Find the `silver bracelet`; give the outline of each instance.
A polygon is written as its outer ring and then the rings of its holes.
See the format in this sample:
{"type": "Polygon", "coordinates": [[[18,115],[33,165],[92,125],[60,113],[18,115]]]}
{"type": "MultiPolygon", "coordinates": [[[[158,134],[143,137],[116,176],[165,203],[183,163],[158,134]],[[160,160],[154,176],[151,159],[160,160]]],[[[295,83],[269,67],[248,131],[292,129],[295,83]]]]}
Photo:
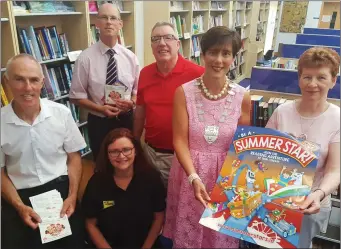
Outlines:
{"type": "Polygon", "coordinates": [[[190,184],[191,186],[192,184],[195,179],[199,179],[201,182],[201,180],[198,174],[194,173],[193,173],[188,176],[188,180],[190,184]]]}

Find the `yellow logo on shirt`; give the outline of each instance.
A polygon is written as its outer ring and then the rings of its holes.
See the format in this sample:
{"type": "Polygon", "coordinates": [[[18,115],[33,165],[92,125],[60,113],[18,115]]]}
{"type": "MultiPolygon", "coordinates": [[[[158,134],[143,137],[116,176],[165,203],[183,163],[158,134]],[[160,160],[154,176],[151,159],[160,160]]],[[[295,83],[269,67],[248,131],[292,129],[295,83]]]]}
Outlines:
{"type": "Polygon", "coordinates": [[[108,201],[103,201],[103,209],[105,209],[111,207],[115,205],[115,202],[112,200],[108,201]]]}

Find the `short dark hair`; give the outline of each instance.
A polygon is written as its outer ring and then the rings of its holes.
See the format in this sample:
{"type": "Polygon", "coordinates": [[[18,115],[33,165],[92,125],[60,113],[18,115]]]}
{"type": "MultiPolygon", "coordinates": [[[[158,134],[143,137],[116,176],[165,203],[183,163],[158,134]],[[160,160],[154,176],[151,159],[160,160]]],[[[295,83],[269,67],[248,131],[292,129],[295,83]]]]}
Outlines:
{"type": "Polygon", "coordinates": [[[215,26],[217,27],[210,28],[202,37],[200,44],[203,55],[211,48],[214,46],[219,45],[223,45],[227,44],[232,43],[232,53],[234,58],[238,52],[241,48],[242,44],[240,36],[237,31],[233,30],[230,29],[225,26],[215,26]]]}
{"type": "Polygon", "coordinates": [[[134,161],[134,171],[146,171],[153,170],[152,166],[148,163],[145,157],[141,146],[139,141],[134,138],[132,133],[129,129],[123,128],[118,128],[109,132],[104,139],[101,146],[98,156],[96,160],[95,172],[98,172],[108,174],[114,174],[114,167],[111,165],[108,154],[108,148],[110,144],[117,140],[121,138],[127,138],[133,143],[135,150],[136,155],[134,161]]]}

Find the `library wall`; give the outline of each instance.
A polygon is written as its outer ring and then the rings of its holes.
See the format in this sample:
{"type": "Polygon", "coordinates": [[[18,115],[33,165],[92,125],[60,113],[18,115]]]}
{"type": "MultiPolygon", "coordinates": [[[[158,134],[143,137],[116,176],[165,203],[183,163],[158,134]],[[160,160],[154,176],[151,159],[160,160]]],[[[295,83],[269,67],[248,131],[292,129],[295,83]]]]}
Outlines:
{"type": "MultiPolygon", "coordinates": [[[[320,15],[323,2],[324,1],[306,1],[308,2],[308,6],[305,20],[304,24],[304,28],[318,28],[320,15]]],[[[278,47],[279,43],[291,44],[295,44],[297,32],[278,32],[277,37],[275,48],[275,51],[278,51],[278,47]]],[[[283,4],[281,4],[281,8],[280,17],[282,17],[283,4]]]]}

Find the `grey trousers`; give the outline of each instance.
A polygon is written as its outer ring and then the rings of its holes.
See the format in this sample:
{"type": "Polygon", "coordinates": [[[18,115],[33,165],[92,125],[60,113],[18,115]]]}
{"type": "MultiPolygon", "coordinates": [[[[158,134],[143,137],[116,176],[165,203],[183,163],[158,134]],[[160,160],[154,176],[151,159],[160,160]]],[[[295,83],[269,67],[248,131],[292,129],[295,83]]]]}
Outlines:
{"type": "Polygon", "coordinates": [[[157,152],[147,144],[143,143],[142,145],[145,156],[149,163],[153,166],[160,171],[162,179],[166,189],[167,189],[168,185],[168,182],[169,174],[174,154],[163,153],[157,152]]]}
{"type": "Polygon", "coordinates": [[[312,248],[312,240],[315,236],[319,234],[322,229],[323,231],[328,222],[330,213],[331,211],[328,209],[321,209],[319,213],[310,215],[304,215],[304,216],[300,233],[299,245],[298,248],[312,248]]]}

